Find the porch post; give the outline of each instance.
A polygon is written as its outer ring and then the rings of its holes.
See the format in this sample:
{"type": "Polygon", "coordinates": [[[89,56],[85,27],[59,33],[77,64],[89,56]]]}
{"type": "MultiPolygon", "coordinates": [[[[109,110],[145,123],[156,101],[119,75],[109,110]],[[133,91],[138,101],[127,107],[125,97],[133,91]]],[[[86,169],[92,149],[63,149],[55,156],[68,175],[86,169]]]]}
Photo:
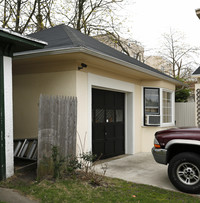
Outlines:
{"type": "Polygon", "coordinates": [[[1,50],[0,57],[0,180],[1,180],[5,179],[6,175],[5,160],[5,116],[4,99],[4,70],[3,55],[1,50]]]}
{"type": "Polygon", "coordinates": [[[200,127],[200,77],[197,76],[197,83],[195,85],[195,105],[196,111],[195,109],[196,115],[195,113],[196,126],[200,127]]]}
{"type": "Polygon", "coordinates": [[[0,180],[3,180],[13,175],[14,171],[14,167],[13,144],[13,103],[12,82],[12,61],[13,53],[15,53],[42,48],[48,44],[45,42],[23,36],[8,30],[0,28],[0,45],[1,43],[0,50],[0,180]]]}

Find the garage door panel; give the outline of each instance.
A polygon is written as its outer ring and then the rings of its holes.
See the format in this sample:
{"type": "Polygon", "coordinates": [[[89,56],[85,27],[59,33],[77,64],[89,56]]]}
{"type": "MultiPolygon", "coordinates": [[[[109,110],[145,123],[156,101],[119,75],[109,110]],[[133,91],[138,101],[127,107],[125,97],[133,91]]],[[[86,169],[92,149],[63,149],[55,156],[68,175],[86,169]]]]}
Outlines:
{"type": "Polygon", "coordinates": [[[106,109],[106,118],[105,122],[108,123],[114,123],[115,121],[115,110],[113,109],[106,109]]]}
{"type": "Polygon", "coordinates": [[[110,157],[115,154],[115,145],[114,141],[110,140],[112,141],[107,141],[105,144],[105,155],[108,155],[110,157]]]}
{"type": "Polygon", "coordinates": [[[99,90],[97,91],[93,91],[92,104],[94,107],[100,108],[105,106],[104,93],[104,91],[103,90],[99,90]]]}
{"type": "Polygon", "coordinates": [[[124,125],[121,124],[120,126],[119,124],[115,126],[115,136],[116,138],[120,138],[124,139],[124,125]]]}
{"type": "Polygon", "coordinates": [[[93,110],[93,122],[97,124],[104,123],[105,123],[105,110],[101,108],[95,108],[97,109],[93,110]]]}
{"type": "Polygon", "coordinates": [[[105,158],[112,157],[117,155],[124,154],[125,149],[124,144],[124,97],[125,99],[124,93],[121,93],[104,90],[93,89],[92,92],[92,145],[92,149],[93,153],[99,155],[103,154],[100,158],[105,158]]]}
{"type": "Polygon", "coordinates": [[[123,110],[124,106],[124,93],[117,93],[114,95],[118,98],[115,99],[115,108],[122,108],[123,110]]]}
{"type": "Polygon", "coordinates": [[[112,138],[112,140],[115,136],[115,129],[114,131],[115,127],[116,126],[107,124],[105,126],[105,139],[107,139],[112,138]]]}
{"type": "Polygon", "coordinates": [[[122,109],[116,109],[115,112],[115,118],[116,116],[115,122],[120,123],[122,123],[123,125],[124,119],[124,110],[122,109]]]}
{"type": "Polygon", "coordinates": [[[104,125],[100,124],[102,125],[94,125],[93,128],[93,139],[94,141],[99,140],[104,140],[105,139],[105,135],[104,131],[105,133],[105,129],[104,125]]]}
{"type": "Polygon", "coordinates": [[[99,159],[97,158],[102,158],[102,155],[105,153],[102,153],[106,150],[104,148],[105,144],[104,146],[104,141],[100,141],[98,142],[99,141],[94,142],[92,148],[93,146],[93,150],[95,153],[94,154],[98,156],[95,158],[99,159]]]}
{"type": "Polygon", "coordinates": [[[119,139],[115,141],[115,145],[116,153],[120,154],[124,153],[124,140],[123,139],[119,139]]]}
{"type": "Polygon", "coordinates": [[[108,108],[113,108],[113,104],[115,103],[115,96],[114,92],[106,91],[105,92],[105,106],[108,108]]]}

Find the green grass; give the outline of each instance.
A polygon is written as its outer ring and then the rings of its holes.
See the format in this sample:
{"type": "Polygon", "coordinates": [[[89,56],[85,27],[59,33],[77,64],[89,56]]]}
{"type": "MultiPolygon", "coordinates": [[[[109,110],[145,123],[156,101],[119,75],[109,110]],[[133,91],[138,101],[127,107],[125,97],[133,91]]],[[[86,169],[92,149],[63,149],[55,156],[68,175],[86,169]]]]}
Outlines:
{"type": "Polygon", "coordinates": [[[59,203],[63,202],[76,203],[104,203],[102,202],[109,203],[143,202],[151,203],[166,202],[174,202],[178,203],[187,202],[200,202],[200,199],[194,196],[177,192],[169,191],[155,187],[144,185],[136,184],[118,179],[114,179],[106,178],[103,182],[102,186],[93,186],[87,182],[76,178],[74,179],[57,180],[56,182],[51,180],[44,180],[40,182],[33,182],[28,184],[24,181],[15,178],[9,180],[5,182],[1,182],[0,186],[5,187],[13,188],[19,190],[23,194],[31,196],[45,203],[59,203]]]}

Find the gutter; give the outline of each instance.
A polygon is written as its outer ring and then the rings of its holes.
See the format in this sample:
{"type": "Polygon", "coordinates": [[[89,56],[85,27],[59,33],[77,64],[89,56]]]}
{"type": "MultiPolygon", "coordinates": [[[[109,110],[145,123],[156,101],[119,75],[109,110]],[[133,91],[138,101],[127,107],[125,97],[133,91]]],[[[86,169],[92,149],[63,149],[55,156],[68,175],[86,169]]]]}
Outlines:
{"type": "Polygon", "coordinates": [[[133,64],[127,62],[111,56],[104,54],[93,49],[89,49],[84,47],[71,47],[67,48],[65,47],[63,48],[56,48],[41,50],[34,50],[23,52],[15,53],[14,55],[14,59],[22,59],[40,56],[44,56],[60,54],[73,53],[84,53],[101,58],[127,67],[150,75],[153,76],[157,77],[161,79],[166,80],[175,84],[184,86],[184,84],[183,83],[179,81],[169,77],[150,70],[144,68],[140,66],[133,64]]]}

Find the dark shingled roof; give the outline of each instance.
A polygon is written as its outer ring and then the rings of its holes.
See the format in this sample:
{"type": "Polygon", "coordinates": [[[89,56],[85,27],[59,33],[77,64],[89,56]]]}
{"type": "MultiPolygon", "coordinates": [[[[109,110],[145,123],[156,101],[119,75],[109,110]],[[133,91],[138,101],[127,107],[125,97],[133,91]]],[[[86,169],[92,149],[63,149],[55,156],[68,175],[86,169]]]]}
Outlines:
{"type": "MultiPolygon", "coordinates": [[[[116,50],[116,49],[110,47],[87,35],[83,34],[79,31],[63,24],[62,24],[52,28],[40,31],[36,33],[29,35],[31,37],[48,42],[48,46],[47,46],[42,50],[47,51],[53,49],[65,48],[69,48],[82,47],[107,55],[138,66],[142,69],[146,69],[152,71],[161,75],[162,76],[172,79],[171,77],[145,64],[121,52],[116,50]]],[[[178,81],[174,79],[173,79],[176,84],[178,81]]]]}
{"type": "Polygon", "coordinates": [[[194,72],[192,75],[200,75],[200,65],[194,72]]]}

